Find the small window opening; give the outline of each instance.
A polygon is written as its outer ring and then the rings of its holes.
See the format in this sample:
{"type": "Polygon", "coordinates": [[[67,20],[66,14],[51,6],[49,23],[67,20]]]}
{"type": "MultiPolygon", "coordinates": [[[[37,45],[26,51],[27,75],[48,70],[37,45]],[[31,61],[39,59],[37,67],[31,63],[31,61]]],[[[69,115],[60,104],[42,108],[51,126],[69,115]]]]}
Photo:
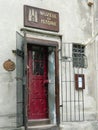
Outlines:
{"type": "Polygon", "coordinates": [[[88,65],[86,65],[87,61],[86,63],[87,59],[85,55],[85,46],[83,45],[77,44],[73,44],[72,57],[73,55],[73,67],[84,68],[88,65]]]}

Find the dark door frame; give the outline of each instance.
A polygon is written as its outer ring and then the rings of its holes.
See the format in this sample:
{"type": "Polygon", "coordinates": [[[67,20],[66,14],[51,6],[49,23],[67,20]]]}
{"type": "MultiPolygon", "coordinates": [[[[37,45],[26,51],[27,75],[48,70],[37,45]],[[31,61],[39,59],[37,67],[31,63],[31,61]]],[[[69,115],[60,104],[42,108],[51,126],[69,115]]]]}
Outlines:
{"type": "MultiPolygon", "coordinates": [[[[25,63],[24,67],[25,73],[24,73],[26,76],[24,77],[27,77],[27,72],[28,71],[27,64],[27,46],[28,44],[37,45],[50,47],[54,47],[55,49],[54,48],[55,56],[55,71],[56,69],[55,74],[55,97],[56,111],[56,122],[58,126],[60,122],[60,117],[59,102],[59,66],[58,51],[58,42],[54,41],[46,40],[39,39],[26,37],[24,43],[24,52],[25,50],[24,57],[25,60],[24,65],[25,63]]],[[[25,124],[23,125],[27,126],[28,125],[27,122],[28,122],[27,117],[27,103],[28,99],[27,101],[28,95],[28,85],[27,87],[28,83],[26,82],[28,82],[26,78],[25,85],[26,83],[25,88],[26,91],[24,91],[24,97],[25,95],[24,102],[25,102],[24,105],[25,103],[24,107],[25,105],[24,111],[25,117],[23,118],[26,118],[24,122],[25,124]]]]}

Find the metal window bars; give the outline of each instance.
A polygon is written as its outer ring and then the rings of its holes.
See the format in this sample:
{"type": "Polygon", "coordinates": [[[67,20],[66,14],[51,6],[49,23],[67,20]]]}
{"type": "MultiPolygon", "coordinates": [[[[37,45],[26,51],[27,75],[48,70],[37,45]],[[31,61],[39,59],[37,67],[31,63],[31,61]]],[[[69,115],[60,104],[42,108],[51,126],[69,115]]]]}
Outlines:
{"type": "MultiPolygon", "coordinates": [[[[80,49],[80,51],[82,47],[83,56],[82,58],[84,58],[83,61],[86,61],[86,62],[82,62],[81,58],[81,55],[78,55],[77,59],[75,61],[77,66],[73,65],[73,48],[74,44],[72,43],[64,43],[62,44],[61,53],[60,65],[61,67],[61,80],[60,78],[61,84],[61,103],[60,108],[62,117],[62,121],[65,122],[69,122],[84,121],[84,91],[83,89],[79,90],[76,90],[75,87],[75,77],[74,79],[75,74],[85,74],[85,68],[83,67],[87,66],[87,58],[86,57],[84,54],[83,49],[83,45],[79,45],[80,49]]],[[[76,51],[78,50],[75,47],[76,51]]]]}

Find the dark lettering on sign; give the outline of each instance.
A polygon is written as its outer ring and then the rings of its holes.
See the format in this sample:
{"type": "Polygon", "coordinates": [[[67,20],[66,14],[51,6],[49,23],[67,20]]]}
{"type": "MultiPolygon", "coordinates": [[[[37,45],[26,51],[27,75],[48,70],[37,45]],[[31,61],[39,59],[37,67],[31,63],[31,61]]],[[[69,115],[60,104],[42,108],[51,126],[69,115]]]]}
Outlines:
{"type": "Polygon", "coordinates": [[[26,6],[25,4],[24,9],[24,26],[29,27],[43,29],[51,31],[55,31],[58,32],[59,30],[59,14],[56,12],[51,11],[42,9],[29,6],[26,6]]]}

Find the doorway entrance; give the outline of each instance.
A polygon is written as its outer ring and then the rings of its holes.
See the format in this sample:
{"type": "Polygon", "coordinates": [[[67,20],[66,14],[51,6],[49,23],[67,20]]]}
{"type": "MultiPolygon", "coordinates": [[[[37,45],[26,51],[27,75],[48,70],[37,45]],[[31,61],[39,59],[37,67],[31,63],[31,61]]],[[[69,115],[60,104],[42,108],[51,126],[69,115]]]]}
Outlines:
{"type": "Polygon", "coordinates": [[[24,37],[17,33],[17,50],[15,51],[17,55],[17,62],[16,66],[17,70],[17,126],[19,127],[24,125],[26,130],[27,129],[31,126],[33,126],[40,121],[43,121],[43,124],[50,124],[50,127],[53,127],[52,124],[57,128],[60,122],[59,103],[59,79],[58,54],[58,42],[54,41],[38,39],[34,38],[30,38],[25,35],[24,36],[24,37]]]}
{"type": "Polygon", "coordinates": [[[28,47],[28,69],[29,67],[28,76],[28,119],[44,119],[48,118],[49,114],[48,116],[48,48],[44,46],[30,45],[28,47]]]}

